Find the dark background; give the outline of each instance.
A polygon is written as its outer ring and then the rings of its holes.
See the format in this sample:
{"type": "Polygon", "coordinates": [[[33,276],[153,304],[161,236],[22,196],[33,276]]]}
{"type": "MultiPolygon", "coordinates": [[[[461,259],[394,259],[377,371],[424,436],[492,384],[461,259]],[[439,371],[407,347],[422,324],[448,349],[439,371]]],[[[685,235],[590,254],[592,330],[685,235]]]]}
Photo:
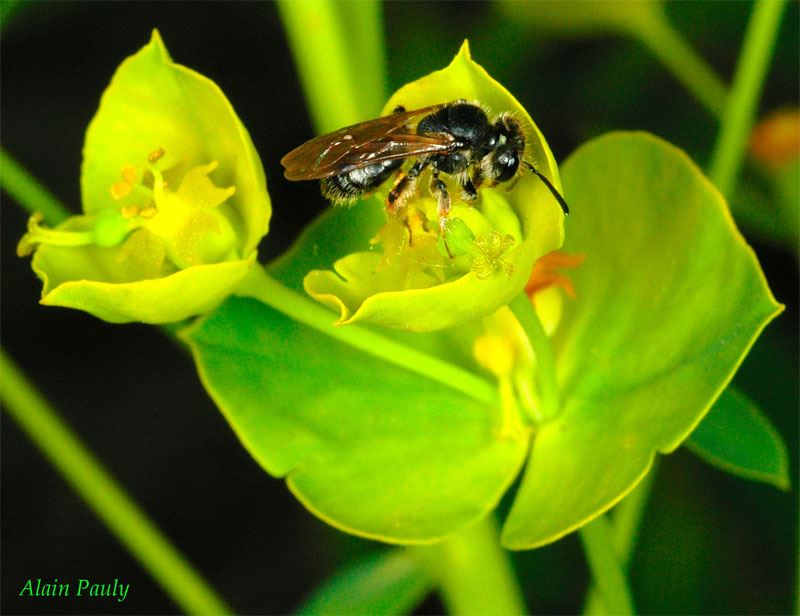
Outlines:
{"type": "MultiPolygon", "coordinates": [[[[304,510],[280,481],[267,476],[244,450],[200,386],[189,357],[157,329],[141,325],[112,326],[80,312],[38,306],[40,283],[14,251],[28,215],[2,194],[2,344],[114,476],[236,610],[243,613],[286,613],[339,565],[381,546],[333,531],[304,510]]],[[[2,27],[2,146],[76,212],[79,208],[79,173],[83,133],[117,64],[148,42],[151,28],[158,27],[174,59],[212,78],[223,89],[249,131],[264,163],[274,210],[271,233],[261,246],[262,260],[278,255],[324,205],[315,185],[284,182],[278,162],[281,155],[313,134],[275,5],[267,3],[36,3],[21,6],[2,27]]],[[[761,405],[790,446],[793,493],[735,479],[703,464],[683,449],[662,460],[633,564],[631,584],[641,613],[786,613],[793,612],[797,545],[798,373],[798,296],[796,255],[744,230],[759,256],[774,294],[788,309],[765,331],[737,375],[735,383],[761,405]]],[[[515,94],[537,122],[559,161],[585,140],[614,128],[650,130],[687,150],[702,166],[707,162],[716,134],[716,122],[637,42],[614,36],[567,41],[499,15],[490,3],[387,3],[385,17],[391,90],[448,63],[464,38],[470,38],[474,58],[515,94]]],[[[170,613],[178,610],[48,464],[6,414],[2,414],[2,613],[170,613]],[[80,577],[131,583],[127,601],[17,598],[27,578],[70,581],[80,577]]],[[[579,544],[572,535],[554,545],[515,556],[532,612],[579,612],[588,577],[579,544]]],[[[727,82],[732,76],[751,5],[745,2],[670,3],[669,18],[727,82]]],[[[778,50],[762,98],[761,113],[798,102],[798,4],[792,2],[785,13],[778,50]]],[[[433,598],[420,609],[437,612],[442,606],[433,598]]]]}

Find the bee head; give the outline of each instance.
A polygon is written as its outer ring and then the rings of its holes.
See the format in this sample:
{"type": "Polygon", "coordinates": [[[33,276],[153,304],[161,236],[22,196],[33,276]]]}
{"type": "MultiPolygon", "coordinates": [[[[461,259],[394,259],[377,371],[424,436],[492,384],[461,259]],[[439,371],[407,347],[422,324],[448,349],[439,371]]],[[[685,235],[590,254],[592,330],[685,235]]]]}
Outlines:
{"type": "Polygon", "coordinates": [[[525,147],[525,137],[518,122],[507,114],[502,114],[493,127],[496,132],[496,141],[493,148],[483,161],[484,175],[496,183],[504,182],[512,179],[516,174],[519,168],[525,147]]]}

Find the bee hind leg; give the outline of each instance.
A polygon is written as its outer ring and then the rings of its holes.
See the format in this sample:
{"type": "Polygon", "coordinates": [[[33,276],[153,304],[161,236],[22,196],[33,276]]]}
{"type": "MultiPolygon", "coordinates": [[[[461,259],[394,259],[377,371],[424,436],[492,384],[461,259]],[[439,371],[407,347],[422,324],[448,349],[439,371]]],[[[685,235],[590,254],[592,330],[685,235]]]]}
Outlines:
{"type": "Polygon", "coordinates": [[[439,219],[439,232],[440,236],[443,240],[446,251],[451,259],[455,257],[447,243],[446,231],[448,216],[451,210],[451,199],[445,183],[439,177],[439,171],[434,171],[431,177],[430,188],[431,194],[437,198],[437,211],[439,219]]]}
{"type": "Polygon", "coordinates": [[[412,229],[405,206],[408,200],[416,191],[416,179],[422,171],[427,165],[427,161],[420,159],[411,167],[407,173],[399,172],[395,181],[387,196],[385,208],[388,216],[397,216],[401,209],[403,212],[403,222],[408,230],[409,238],[409,245],[413,245],[413,233],[412,229]]]}
{"type": "Polygon", "coordinates": [[[416,192],[416,180],[420,173],[424,170],[428,163],[426,160],[420,159],[411,167],[407,173],[400,172],[387,196],[386,205],[387,214],[392,215],[396,215],[399,210],[404,207],[408,200],[416,192]]]}

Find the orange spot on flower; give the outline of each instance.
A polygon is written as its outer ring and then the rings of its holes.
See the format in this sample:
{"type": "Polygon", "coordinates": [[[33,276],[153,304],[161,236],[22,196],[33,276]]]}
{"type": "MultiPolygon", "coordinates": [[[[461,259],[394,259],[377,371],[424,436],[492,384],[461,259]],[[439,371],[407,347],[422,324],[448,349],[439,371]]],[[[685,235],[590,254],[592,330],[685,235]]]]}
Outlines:
{"type": "Polygon", "coordinates": [[[162,158],[165,154],[165,149],[162,147],[150,153],[147,157],[148,162],[152,164],[156,162],[162,158]]]}
{"type": "Polygon", "coordinates": [[[130,206],[125,206],[121,208],[121,213],[124,218],[128,219],[133,218],[139,215],[140,210],[139,206],[129,205],[130,206]]]}
{"type": "Polygon", "coordinates": [[[125,181],[120,181],[112,184],[110,189],[111,195],[113,199],[118,200],[126,196],[131,193],[133,187],[132,184],[125,181]]]}
{"type": "Polygon", "coordinates": [[[561,287],[568,296],[574,299],[577,295],[570,279],[557,271],[564,268],[575,268],[585,261],[585,255],[571,255],[558,251],[553,251],[541,257],[535,262],[528,282],[525,288],[526,294],[532,298],[537,293],[553,285],[561,287]]]}
{"type": "Polygon", "coordinates": [[[135,166],[128,164],[122,166],[121,174],[124,181],[132,186],[136,182],[137,176],[137,170],[135,166]]]}
{"type": "Polygon", "coordinates": [[[800,156],[800,109],[786,109],[772,113],[762,120],[755,128],[751,136],[750,145],[750,151],[754,158],[772,167],[779,167],[784,163],[796,159],[800,156]]]}

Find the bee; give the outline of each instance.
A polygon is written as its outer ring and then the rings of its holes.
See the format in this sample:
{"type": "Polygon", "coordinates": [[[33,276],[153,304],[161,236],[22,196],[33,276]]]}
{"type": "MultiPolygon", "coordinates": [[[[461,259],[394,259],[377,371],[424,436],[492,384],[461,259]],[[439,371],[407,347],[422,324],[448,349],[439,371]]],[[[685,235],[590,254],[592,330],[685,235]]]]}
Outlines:
{"type": "Polygon", "coordinates": [[[442,176],[450,177],[461,189],[461,199],[468,203],[475,202],[481,187],[492,186],[515,179],[521,164],[535,174],[547,187],[566,215],[569,209],[563,197],[547,178],[524,158],[525,136],[520,123],[508,113],[502,113],[492,122],[479,104],[462,99],[409,111],[399,105],[392,114],[344,128],[308,141],[285,155],[281,160],[287,180],[320,180],[323,195],[334,204],[352,203],[374,192],[392,176],[396,176],[386,200],[386,210],[389,215],[396,214],[416,192],[418,177],[427,169],[431,169],[429,191],[437,201],[440,233],[443,237],[451,204],[451,197],[442,176]],[[413,161],[405,172],[401,169],[407,160],[413,161]]]}

